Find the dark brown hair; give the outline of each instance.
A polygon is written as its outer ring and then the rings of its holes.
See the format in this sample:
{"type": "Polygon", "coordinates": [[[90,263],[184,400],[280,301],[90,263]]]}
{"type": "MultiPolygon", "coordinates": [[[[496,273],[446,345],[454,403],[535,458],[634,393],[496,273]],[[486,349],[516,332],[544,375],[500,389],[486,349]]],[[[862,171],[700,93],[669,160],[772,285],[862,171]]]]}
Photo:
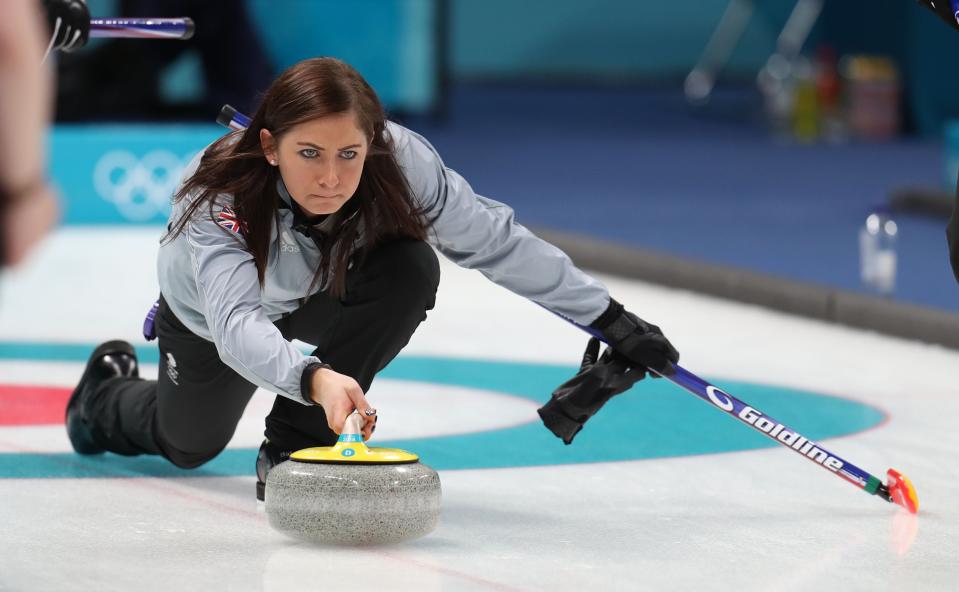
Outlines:
{"type": "Polygon", "coordinates": [[[373,90],[357,71],[342,61],[331,58],[314,58],[299,62],[285,71],[271,84],[247,129],[223,136],[207,149],[196,171],[173,197],[176,202],[192,194],[196,196],[181,216],[171,227],[165,239],[172,239],[181,233],[202,204],[207,204],[208,214],[212,219],[218,194],[233,195],[233,208],[241,225],[246,249],[253,255],[261,286],[264,281],[273,223],[278,223],[277,209],[281,199],[276,188],[280,171],[266,162],[259,137],[260,129],[268,129],[277,141],[295,125],[329,115],[350,112],[354,113],[360,128],[371,141],[357,191],[338,212],[340,226],[320,245],[321,261],[310,287],[318,284],[339,298],[344,294],[346,273],[351,255],[361,259],[365,251],[393,238],[406,237],[422,240],[426,237],[426,223],[413,198],[411,189],[395,158],[391,139],[385,135],[386,119],[381,103],[373,90]],[[354,253],[354,245],[362,232],[363,248],[354,253]]]}

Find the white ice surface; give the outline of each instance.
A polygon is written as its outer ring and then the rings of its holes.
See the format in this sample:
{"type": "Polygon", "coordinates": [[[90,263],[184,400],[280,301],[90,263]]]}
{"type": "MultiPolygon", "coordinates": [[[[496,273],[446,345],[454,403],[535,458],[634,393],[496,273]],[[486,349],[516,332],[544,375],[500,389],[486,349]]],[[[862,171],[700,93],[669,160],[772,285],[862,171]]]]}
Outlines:
{"type": "MultiPolygon", "coordinates": [[[[876,429],[830,441],[832,449],[876,475],[897,467],[915,482],[923,510],[914,518],[777,449],[669,459],[527,468],[441,472],[444,496],[441,524],[431,536],[397,546],[366,549],[328,549],[299,544],[271,531],[251,494],[254,478],[0,479],[0,590],[505,590],[954,590],[959,588],[959,504],[956,370],[959,352],[812,321],[685,292],[603,276],[612,292],[638,314],[661,325],[683,354],[682,364],[697,374],[793,387],[865,401],[888,412],[891,420],[876,429]]],[[[153,261],[157,230],[60,230],[24,269],[0,278],[0,339],[87,343],[134,335],[157,291],[153,261]]],[[[404,353],[575,364],[584,343],[583,334],[477,275],[445,264],[437,306],[404,353]]],[[[383,381],[376,398],[396,400],[396,432],[409,436],[437,433],[428,391],[404,393],[399,381],[383,381]]],[[[494,412],[455,411],[458,432],[514,422],[533,408],[513,398],[484,392],[464,392],[462,399],[494,412]]],[[[79,373],[79,364],[0,363],[0,379],[66,385],[79,373]]],[[[22,449],[63,450],[64,436],[54,428],[0,428],[0,452],[22,449]]],[[[258,429],[268,398],[249,407],[244,423],[258,429]]]]}

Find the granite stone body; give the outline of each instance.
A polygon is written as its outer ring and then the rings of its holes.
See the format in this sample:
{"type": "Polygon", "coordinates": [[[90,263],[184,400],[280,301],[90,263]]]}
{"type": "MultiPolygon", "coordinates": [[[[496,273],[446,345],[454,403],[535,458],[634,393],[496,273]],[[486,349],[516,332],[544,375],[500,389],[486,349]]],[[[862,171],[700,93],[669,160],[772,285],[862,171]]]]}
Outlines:
{"type": "Polygon", "coordinates": [[[440,515],[441,492],[440,481],[437,472],[422,463],[394,464],[336,464],[288,461],[275,465],[267,477],[265,503],[268,520],[272,527],[293,537],[323,544],[348,545],[364,545],[392,543],[425,535],[436,527],[440,515]]]}

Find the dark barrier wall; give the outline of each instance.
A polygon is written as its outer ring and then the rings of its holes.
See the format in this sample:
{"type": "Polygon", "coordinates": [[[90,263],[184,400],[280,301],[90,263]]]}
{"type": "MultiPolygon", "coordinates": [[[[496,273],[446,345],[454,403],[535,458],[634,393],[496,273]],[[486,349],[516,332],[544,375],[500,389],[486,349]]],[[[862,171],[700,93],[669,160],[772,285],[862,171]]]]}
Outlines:
{"type": "MultiPolygon", "coordinates": [[[[360,1],[324,0],[237,0],[223,3],[229,6],[245,6],[269,61],[277,72],[302,59],[323,55],[334,56],[349,62],[369,80],[389,109],[406,113],[428,112],[437,108],[441,99],[440,76],[441,72],[443,19],[440,9],[445,5],[439,0],[366,0],[360,1]]],[[[202,91],[202,70],[196,49],[187,42],[181,42],[187,50],[176,63],[165,68],[165,82],[160,94],[188,98],[202,91]]],[[[111,0],[87,0],[91,15],[97,17],[122,16],[119,3],[111,0]]],[[[184,3],[165,5],[161,0],[155,0],[143,10],[155,10],[154,6],[179,11],[184,3]]],[[[150,14],[149,16],[191,16],[191,14],[166,14],[150,14]]],[[[221,21],[228,26],[232,15],[224,14],[221,21]]],[[[128,46],[139,42],[134,40],[122,40],[128,46]]],[[[204,0],[194,0],[196,6],[204,0]]]]}

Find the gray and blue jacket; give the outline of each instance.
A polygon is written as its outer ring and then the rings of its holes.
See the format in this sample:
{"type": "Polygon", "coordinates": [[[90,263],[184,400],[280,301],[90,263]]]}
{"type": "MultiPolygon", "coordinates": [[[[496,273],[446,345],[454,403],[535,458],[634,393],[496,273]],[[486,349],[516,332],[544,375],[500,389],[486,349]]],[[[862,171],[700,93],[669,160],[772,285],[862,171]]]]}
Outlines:
{"type": "MultiPolygon", "coordinates": [[[[252,255],[245,250],[239,223],[232,215],[232,196],[224,195],[217,200],[212,218],[203,206],[175,239],[161,243],[158,260],[159,284],[166,303],[179,320],[195,334],[213,342],[222,361],[255,385],[303,403],[299,379],[307,365],[321,360],[303,353],[281,335],[272,322],[297,309],[320,286],[310,287],[319,262],[319,250],[311,239],[293,230],[293,210],[280,208],[269,252],[264,284],[261,288],[252,255]]],[[[394,142],[397,161],[406,175],[414,198],[427,214],[429,225],[428,242],[439,252],[461,267],[478,270],[492,281],[584,326],[598,318],[611,303],[606,287],[574,266],[562,251],[539,238],[515,221],[511,207],[476,194],[463,177],[445,166],[434,148],[422,136],[391,122],[386,127],[394,142]]],[[[174,205],[170,220],[178,220],[190,202],[189,196],[174,205]]],[[[188,179],[199,165],[202,152],[185,168],[183,180],[188,179]]],[[[292,200],[281,183],[278,189],[283,200],[292,200]]],[[[328,217],[323,223],[336,225],[336,215],[328,217]]]]}

